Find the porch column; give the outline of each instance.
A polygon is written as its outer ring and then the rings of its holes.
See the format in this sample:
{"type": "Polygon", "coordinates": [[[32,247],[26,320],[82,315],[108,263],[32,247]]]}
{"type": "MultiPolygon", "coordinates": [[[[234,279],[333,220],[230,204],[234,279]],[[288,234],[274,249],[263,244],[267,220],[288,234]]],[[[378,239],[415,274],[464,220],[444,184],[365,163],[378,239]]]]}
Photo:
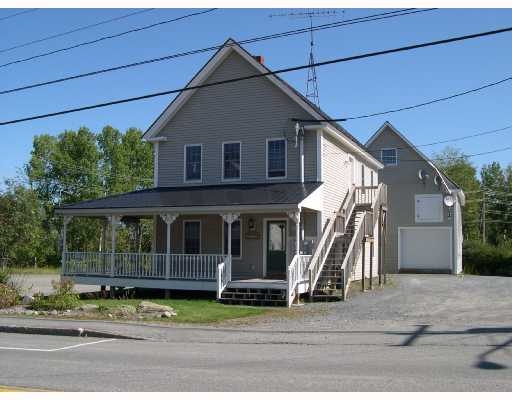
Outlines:
{"type": "Polygon", "coordinates": [[[229,213],[227,214],[221,214],[221,216],[228,226],[228,248],[227,255],[230,256],[232,255],[231,242],[232,232],[231,227],[232,223],[237,221],[239,219],[240,215],[240,214],[233,213],[229,213]]]}
{"type": "Polygon", "coordinates": [[[108,217],[111,224],[111,255],[110,272],[110,276],[114,277],[115,269],[115,263],[116,241],[116,231],[122,217],[118,215],[112,215],[108,217]]]}
{"type": "Polygon", "coordinates": [[[62,243],[62,260],[61,258],[62,272],[66,271],[65,270],[65,265],[67,249],[67,226],[72,219],[74,217],[65,215],[63,219],[62,243]]]}
{"type": "Polygon", "coordinates": [[[168,213],[164,214],[159,215],[166,224],[166,259],[165,278],[168,279],[170,278],[170,265],[171,243],[171,224],[175,221],[179,214],[173,213],[168,213]]]}
{"type": "Polygon", "coordinates": [[[300,255],[300,249],[301,229],[301,210],[299,209],[298,211],[294,212],[289,212],[288,215],[291,220],[295,222],[296,238],[296,255],[300,255]]]}

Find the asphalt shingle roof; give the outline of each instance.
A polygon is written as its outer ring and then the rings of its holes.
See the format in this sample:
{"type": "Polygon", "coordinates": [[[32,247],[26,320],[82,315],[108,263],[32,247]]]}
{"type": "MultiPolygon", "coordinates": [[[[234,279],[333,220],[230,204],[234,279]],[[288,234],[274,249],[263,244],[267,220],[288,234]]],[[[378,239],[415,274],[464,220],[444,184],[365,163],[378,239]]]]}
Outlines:
{"type": "Polygon", "coordinates": [[[316,190],[322,183],[318,182],[294,183],[296,182],[286,183],[236,184],[222,185],[184,186],[174,187],[160,187],[142,190],[111,196],[99,199],[85,201],[60,207],[59,210],[81,210],[137,208],[170,207],[197,207],[220,206],[249,206],[285,204],[298,204],[316,190]]]}

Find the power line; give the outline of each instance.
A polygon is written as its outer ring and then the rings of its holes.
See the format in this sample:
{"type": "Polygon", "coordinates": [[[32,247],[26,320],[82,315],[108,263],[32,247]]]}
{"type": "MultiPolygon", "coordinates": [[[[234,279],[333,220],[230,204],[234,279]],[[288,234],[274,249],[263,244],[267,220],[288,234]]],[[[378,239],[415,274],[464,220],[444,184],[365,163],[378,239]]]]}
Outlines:
{"type": "Polygon", "coordinates": [[[91,24],[83,26],[78,27],[73,29],[34,40],[18,44],[13,46],[0,49],[0,53],[3,53],[35,44],[50,40],[68,35],[74,33],[103,25],[114,22],[131,17],[137,15],[155,10],[154,8],[147,8],[149,9],[138,10],[133,12],[109,19],[101,21],[91,24]]]}
{"type": "MultiPolygon", "coordinates": [[[[52,80],[35,83],[15,88],[0,91],[0,95],[41,87],[102,74],[164,61],[217,50],[225,46],[232,46],[229,44],[222,44],[200,49],[193,50],[135,62],[88,72],[80,74],[72,75],[52,80]]],[[[313,28],[313,31],[336,28],[362,23],[369,22],[402,16],[432,11],[437,9],[431,9],[406,11],[411,9],[405,9],[405,12],[396,11],[376,14],[328,24],[319,25],[313,28]]],[[[285,37],[307,33],[310,30],[304,28],[247,39],[239,41],[238,44],[248,44],[263,41],[277,39],[285,37]]]]}
{"type": "Polygon", "coordinates": [[[310,119],[298,119],[294,118],[293,121],[302,122],[340,122],[352,120],[363,119],[378,116],[409,110],[445,101],[453,99],[462,96],[480,91],[491,87],[499,85],[512,80],[512,75],[501,80],[489,83],[482,86],[447,96],[435,99],[425,102],[413,105],[385,111],[362,115],[356,116],[339,118],[329,119],[318,119],[314,120],[310,119]]]}
{"type": "Polygon", "coordinates": [[[102,37],[63,48],[58,49],[24,58],[8,62],[9,63],[0,64],[0,68],[4,68],[12,65],[21,63],[55,54],[71,50],[77,48],[120,37],[125,35],[150,29],[159,26],[167,24],[185,19],[215,11],[216,9],[215,8],[192,13],[172,19],[162,21],[152,24],[122,32],[102,37]]]}
{"type": "MultiPolygon", "coordinates": [[[[0,122],[0,126],[14,124],[22,122],[46,118],[110,106],[148,99],[181,92],[216,86],[248,80],[256,78],[301,70],[310,68],[311,64],[307,64],[282,69],[249,75],[246,76],[186,87],[158,92],[96,104],[68,109],[60,111],[0,122]]],[[[440,40],[412,45],[353,56],[333,59],[315,63],[315,66],[322,66],[329,65],[388,54],[395,53],[461,41],[499,34],[512,31],[512,27],[509,27],[496,30],[483,32],[440,40]]]]}
{"type": "Polygon", "coordinates": [[[26,14],[34,12],[40,9],[36,8],[33,8],[35,9],[30,9],[19,12],[14,13],[6,16],[0,17],[0,21],[1,21],[13,18],[26,14]]]}

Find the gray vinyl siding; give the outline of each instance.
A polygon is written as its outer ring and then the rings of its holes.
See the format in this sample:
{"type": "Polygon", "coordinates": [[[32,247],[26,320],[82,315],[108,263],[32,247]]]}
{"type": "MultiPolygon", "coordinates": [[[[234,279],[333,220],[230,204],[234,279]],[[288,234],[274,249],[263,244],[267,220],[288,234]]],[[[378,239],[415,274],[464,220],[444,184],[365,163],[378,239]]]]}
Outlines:
{"type": "MultiPolygon", "coordinates": [[[[224,85],[209,87],[196,91],[158,135],[169,139],[159,145],[158,186],[177,186],[186,184],[183,179],[184,157],[184,144],[203,144],[202,167],[202,184],[222,184],[222,141],[241,141],[241,183],[258,183],[266,181],[266,138],[287,137],[287,177],[279,181],[299,181],[299,148],[295,146],[295,129],[291,117],[312,118],[299,105],[266,78],[258,78],[224,85]]],[[[239,55],[232,51],[207,80],[206,83],[254,74],[257,70],[239,55]]],[[[308,135],[305,140],[305,172],[306,180],[316,180],[316,139],[308,135]]]]}
{"type": "MultiPolygon", "coordinates": [[[[287,264],[290,263],[295,253],[295,223],[284,213],[273,213],[269,214],[243,214],[239,217],[241,222],[242,254],[241,258],[233,258],[232,273],[234,279],[249,278],[261,278],[265,275],[263,269],[264,261],[264,223],[265,219],[284,220],[288,223],[287,242],[287,264]],[[256,235],[246,236],[248,221],[251,217],[255,221],[256,235]]],[[[210,214],[203,215],[180,215],[171,225],[171,253],[178,254],[183,254],[183,221],[190,220],[201,221],[201,254],[223,254],[223,233],[222,227],[223,221],[220,215],[210,214]]],[[[166,253],[166,224],[158,217],[156,249],[157,253],[166,253]]],[[[316,234],[315,218],[317,214],[309,212],[304,212],[305,219],[305,236],[310,236],[316,234]]]]}
{"type": "Polygon", "coordinates": [[[397,148],[398,166],[387,166],[379,172],[379,182],[385,183],[388,187],[388,199],[387,230],[384,266],[386,272],[394,273],[398,271],[398,227],[424,226],[429,227],[435,226],[446,227],[453,227],[454,221],[447,207],[443,205],[443,222],[437,223],[415,223],[415,194],[443,194],[442,187],[435,184],[434,179],[436,171],[413,150],[409,149],[407,144],[387,126],[384,131],[371,143],[369,150],[380,159],[380,148],[397,148]],[[431,176],[424,184],[418,178],[419,168],[424,170],[431,176]]]}

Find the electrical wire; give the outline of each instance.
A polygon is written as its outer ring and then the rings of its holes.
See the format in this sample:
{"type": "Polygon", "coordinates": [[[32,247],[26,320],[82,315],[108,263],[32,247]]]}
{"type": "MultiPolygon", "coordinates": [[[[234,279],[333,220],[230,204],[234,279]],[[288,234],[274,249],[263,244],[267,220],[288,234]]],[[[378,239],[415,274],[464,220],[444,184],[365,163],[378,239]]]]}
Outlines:
{"type": "Polygon", "coordinates": [[[383,55],[402,52],[451,43],[510,32],[512,31],[512,27],[509,27],[500,29],[461,36],[429,42],[425,42],[418,44],[401,47],[347,57],[339,58],[308,64],[285,68],[274,71],[270,71],[224,80],[181,88],[142,95],[79,107],[43,114],[36,115],[0,122],[0,126],[16,124],[22,122],[36,120],[83,111],[148,99],[171,94],[176,94],[187,91],[216,86],[248,80],[256,78],[301,70],[308,68],[335,64],[383,55]]]}
{"type": "Polygon", "coordinates": [[[32,8],[34,9],[30,9],[19,12],[14,13],[6,16],[0,17],[0,21],[2,21],[20,16],[26,14],[34,12],[40,10],[37,8],[32,8]]]}
{"type": "Polygon", "coordinates": [[[215,11],[217,9],[213,8],[213,9],[204,10],[188,14],[175,18],[163,21],[137,28],[115,34],[105,36],[92,40],[80,43],[70,46],[31,56],[24,58],[11,61],[0,65],[0,68],[4,68],[13,65],[44,57],[63,52],[89,45],[94,44],[115,38],[142,31],[174,22],[215,11]]]}
{"type": "MultiPolygon", "coordinates": [[[[116,71],[170,60],[187,56],[218,50],[224,46],[232,46],[229,44],[223,44],[169,55],[156,58],[143,60],[102,69],[74,75],[70,75],[60,78],[26,85],[10,89],[0,90],[0,95],[7,94],[64,82],[93,76],[116,71]]],[[[320,25],[313,27],[313,31],[336,28],[356,24],[391,18],[436,10],[434,9],[421,10],[402,12],[396,11],[370,15],[334,23],[320,25]]],[[[252,38],[239,41],[240,45],[253,43],[261,41],[271,40],[294,35],[309,33],[309,29],[304,28],[252,38]]]]}
{"type": "Polygon", "coordinates": [[[138,10],[133,12],[109,19],[101,21],[91,24],[79,27],[73,29],[37,39],[0,49],[0,54],[11,51],[17,49],[26,47],[35,44],[50,40],[68,35],[74,33],[96,27],[128,18],[132,16],[138,15],[149,12],[155,10],[154,8],[147,8],[149,9],[138,10]]]}

